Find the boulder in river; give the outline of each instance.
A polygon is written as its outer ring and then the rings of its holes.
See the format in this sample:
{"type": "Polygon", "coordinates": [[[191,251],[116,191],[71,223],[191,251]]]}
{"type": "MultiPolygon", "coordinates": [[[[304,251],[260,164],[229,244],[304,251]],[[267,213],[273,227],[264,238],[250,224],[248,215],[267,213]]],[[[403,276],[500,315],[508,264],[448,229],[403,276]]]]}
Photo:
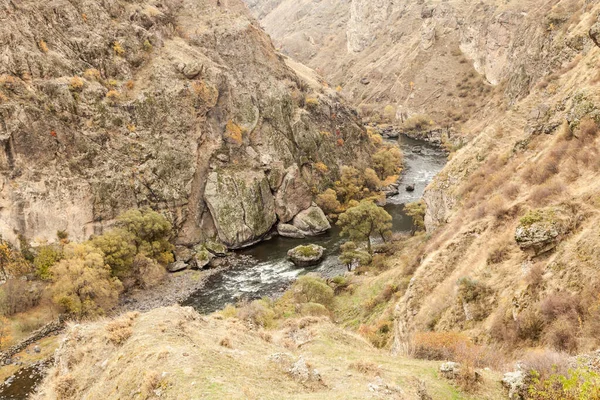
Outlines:
{"type": "Polygon", "coordinates": [[[313,205],[297,214],[293,219],[293,226],[295,227],[306,236],[315,236],[323,233],[332,228],[330,224],[321,208],[313,204],[313,205]]]}
{"type": "Polygon", "coordinates": [[[324,254],[325,248],[314,244],[310,244],[308,245],[304,245],[298,246],[288,251],[288,257],[296,266],[301,267],[306,267],[318,264],[322,259],[324,254]]]}

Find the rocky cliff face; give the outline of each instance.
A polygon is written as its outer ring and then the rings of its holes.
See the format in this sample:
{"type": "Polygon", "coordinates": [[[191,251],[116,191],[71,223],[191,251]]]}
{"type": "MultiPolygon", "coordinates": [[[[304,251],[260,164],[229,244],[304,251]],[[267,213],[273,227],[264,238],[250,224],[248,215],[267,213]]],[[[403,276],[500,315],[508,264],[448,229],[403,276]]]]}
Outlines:
{"type": "MultiPolygon", "coordinates": [[[[400,121],[415,114],[426,113],[443,125],[466,121],[488,101],[491,90],[502,82],[506,85],[499,89],[512,98],[520,98],[527,94],[535,81],[562,63],[549,48],[549,28],[561,25],[577,11],[573,2],[499,1],[491,0],[476,2],[430,0],[426,1],[354,0],[341,2],[283,0],[278,2],[253,0],[246,2],[269,33],[285,52],[323,73],[330,82],[343,88],[342,93],[368,115],[374,110],[380,113],[390,105],[400,121]]],[[[563,42],[564,51],[573,55],[581,49],[581,38],[563,42]]],[[[562,35],[556,28],[553,35],[562,35]]]]}
{"type": "Polygon", "coordinates": [[[368,142],[352,111],[340,103],[334,91],[321,85],[310,70],[302,69],[300,77],[275,51],[270,40],[247,13],[245,6],[239,0],[180,0],[128,2],[119,0],[71,2],[59,0],[50,2],[0,0],[0,139],[2,146],[0,157],[0,235],[13,241],[19,233],[32,240],[53,240],[57,230],[66,230],[72,239],[82,239],[103,229],[121,210],[148,205],[168,212],[179,233],[180,243],[193,243],[216,235],[230,247],[240,247],[259,240],[279,220],[286,221],[310,205],[310,198],[281,198],[277,190],[293,168],[298,185],[304,189],[319,183],[312,169],[313,163],[324,162],[334,175],[341,164],[363,164],[369,157],[368,142]],[[321,131],[338,132],[329,139],[321,131]]]}

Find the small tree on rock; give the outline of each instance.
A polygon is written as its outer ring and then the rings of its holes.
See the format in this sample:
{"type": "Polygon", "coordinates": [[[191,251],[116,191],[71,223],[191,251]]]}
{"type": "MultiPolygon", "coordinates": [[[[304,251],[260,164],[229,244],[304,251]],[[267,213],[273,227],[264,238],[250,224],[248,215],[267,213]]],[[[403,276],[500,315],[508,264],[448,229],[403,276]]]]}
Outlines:
{"type": "Polygon", "coordinates": [[[350,208],[344,213],[340,215],[337,224],[342,228],[341,235],[347,236],[354,241],[366,242],[368,253],[372,256],[371,236],[378,233],[384,238],[391,234],[391,226],[392,217],[382,208],[372,202],[367,200],[362,200],[357,206],[350,208]]]}

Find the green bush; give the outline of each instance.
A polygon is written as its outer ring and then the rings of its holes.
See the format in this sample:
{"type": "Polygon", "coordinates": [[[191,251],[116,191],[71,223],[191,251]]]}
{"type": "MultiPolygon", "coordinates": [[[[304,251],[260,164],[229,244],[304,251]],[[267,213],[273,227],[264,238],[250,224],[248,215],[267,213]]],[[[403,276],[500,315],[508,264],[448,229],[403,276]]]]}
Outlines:
{"type": "Polygon", "coordinates": [[[334,296],[334,290],[326,284],[322,279],[310,276],[302,276],[296,281],[292,287],[292,291],[295,299],[298,303],[317,303],[327,307],[331,306],[334,296]]]}
{"type": "Polygon", "coordinates": [[[60,246],[52,245],[47,245],[39,248],[33,262],[35,268],[35,272],[38,277],[43,280],[51,280],[51,267],[55,264],[62,259],[62,250],[60,246]]]}
{"type": "Polygon", "coordinates": [[[558,399],[565,400],[600,399],[600,377],[597,373],[581,368],[580,369],[572,370],[565,375],[555,374],[546,379],[541,379],[539,374],[535,371],[532,372],[532,382],[528,389],[528,400],[535,400],[558,399]]]}
{"type": "Polygon", "coordinates": [[[119,216],[118,221],[119,226],[133,235],[133,240],[138,252],[152,258],[162,264],[167,264],[174,261],[172,253],[173,247],[169,241],[172,231],[172,225],[163,215],[148,208],[141,209],[132,209],[119,216]]]}
{"type": "Polygon", "coordinates": [[[128,277],[131,273],[134,258],[136,254],[135,238],[133,234],[123,229],[114,229],[92,239],[92,244],[97,248],[103,252],[106,264],[110,266],[112,275],[122,279],[128,277]]]}

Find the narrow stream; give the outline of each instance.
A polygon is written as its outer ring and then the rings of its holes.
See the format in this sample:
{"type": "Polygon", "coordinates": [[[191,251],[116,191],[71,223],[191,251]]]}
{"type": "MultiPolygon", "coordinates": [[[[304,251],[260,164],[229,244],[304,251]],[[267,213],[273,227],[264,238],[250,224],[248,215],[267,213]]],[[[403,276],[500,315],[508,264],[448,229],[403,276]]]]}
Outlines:
{"type": "MultiPolygon", "coordinates": [[[[251,256],[254,261],[248,265],[226,270],[210,277],[203,288],[189,297],[183,304],[192,306],[201,313],[209,313],[220,309],[229,303],[234,303],[240,300],[250,300],[276,294],[284,290],[297,276],[311,272],[317,272],[329,278],[343,273],[347,270],[338,260],[339,245],[345,240],[339,236],[339,228],[334,226],[326,235],[304,239],[292,239],[276,236],[239,253],[251,256]],[[326,248],[324,260],[317,266],[310,268],[297,268],[287,258],[287,251],[297,245],[315,243],[326,248]]],[[[398,195],[388,198],[388,203],[384,208],[393,216],[393,232],[409,232],[412,227],[412,220],[404,214],[404,204],[420,199],[426,186],[443,167],[446,161],[446,156],[444,152],[426,143],[401,136],[399,142],[404,154],[404,168],[398,195]],[[406,192],[405,187],[412,184],[416,185],[414,192],[406,192]]]]}

